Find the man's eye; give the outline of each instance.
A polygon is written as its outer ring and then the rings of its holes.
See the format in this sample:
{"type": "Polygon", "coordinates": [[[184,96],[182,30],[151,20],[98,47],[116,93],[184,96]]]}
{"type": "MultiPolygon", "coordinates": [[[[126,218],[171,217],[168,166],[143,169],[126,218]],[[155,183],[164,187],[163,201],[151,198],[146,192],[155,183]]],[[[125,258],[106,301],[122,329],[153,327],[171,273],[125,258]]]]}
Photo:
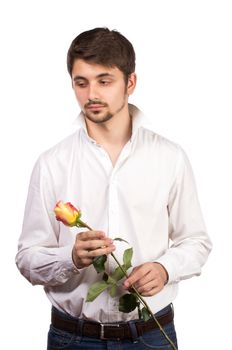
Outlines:
{"type": "Polygon", "coordinates": [[[101,80],[100,83],[102,85],[109,85],[110,83],[110,81],[106,80],[101,80]]]}
{"type": "Polygon", "coordinates": [[[88,85],[84,82],[80,82],[76,81],[75,84],[75,86],[80,87],[82,88],[87,86],[88,85]]]}

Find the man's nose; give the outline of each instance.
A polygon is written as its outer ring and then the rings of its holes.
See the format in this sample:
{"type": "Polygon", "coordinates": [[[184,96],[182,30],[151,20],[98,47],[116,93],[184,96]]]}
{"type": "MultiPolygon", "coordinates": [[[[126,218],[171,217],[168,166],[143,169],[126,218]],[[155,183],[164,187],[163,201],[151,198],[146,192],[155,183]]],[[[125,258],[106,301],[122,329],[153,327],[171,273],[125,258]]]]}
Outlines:
{"type": "Polygon", "coordinates": [[[96,85],[94,84],[90,84],[89,86],[89,90],[88,99],[91,100],[99,99],[98,91],[96,85]]]}

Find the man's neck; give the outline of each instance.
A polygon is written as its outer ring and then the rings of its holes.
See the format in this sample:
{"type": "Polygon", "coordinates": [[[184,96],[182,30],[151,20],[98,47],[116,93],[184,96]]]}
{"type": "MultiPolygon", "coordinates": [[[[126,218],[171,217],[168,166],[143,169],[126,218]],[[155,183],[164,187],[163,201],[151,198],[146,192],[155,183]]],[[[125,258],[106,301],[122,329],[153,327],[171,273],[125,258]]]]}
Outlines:
{"type": "Polygon", "coordinates": [[[95,140],[99,144],[103,147],[108,154],[111,160],[113,166],[114,166],[123,148],[128,141],[131,137],[132,131],[132,119],[130,115],[128,109],[127,113],[121,113],[112,117],[111,119],[104,123],[98,124],[92,122],[86,119],[86,125],[89,136],[95,140]]]}
{"type": "Polygon", "coordinates": [[[131,136],[132,132],[132,119],[128,110],[127,113],[123,113],[118,115],[113,116],[110,120],[104,123],[97,124],[90,121],[86,118],[86,125],[89,136],[95,140],[96,142],[104,147],[104,145],[119,146],[123,146],[127,143],[131,136]]]}

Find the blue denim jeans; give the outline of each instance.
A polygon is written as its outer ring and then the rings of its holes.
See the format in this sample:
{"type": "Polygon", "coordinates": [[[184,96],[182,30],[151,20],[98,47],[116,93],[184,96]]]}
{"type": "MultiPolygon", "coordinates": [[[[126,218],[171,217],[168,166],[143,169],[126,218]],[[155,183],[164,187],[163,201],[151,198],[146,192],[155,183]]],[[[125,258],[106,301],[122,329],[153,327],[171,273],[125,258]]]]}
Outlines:
{"type": "MultiPolygon", "coordinates": [[[[48,336],[47,350],[56,350],[60,349],[71,350],[116,350],[146,350],[150,349],[163,350],[168,350],[172,349],[172,348],[167,341],[159,329],[155,329],[149,332],[147,332],[138,338],[137,338],[135,342],[126,339],[122,340],[102,340],[100,339],[82,336],[78,336],[75,334],[70,333],[54,328],[51,324],[48,336]]],[[[177,342],[175,329],[173,321],[172,322],[163,327],[165,331],[169,337],[173,342],[177,349],[177,342]]],[[[155,316],[160,316],[168,312],[171,306],[170,305],[158,312],[155,316]]],[[[55,310],[61,317],[68,320],[73,318],[57,310],[55,310]]]]}

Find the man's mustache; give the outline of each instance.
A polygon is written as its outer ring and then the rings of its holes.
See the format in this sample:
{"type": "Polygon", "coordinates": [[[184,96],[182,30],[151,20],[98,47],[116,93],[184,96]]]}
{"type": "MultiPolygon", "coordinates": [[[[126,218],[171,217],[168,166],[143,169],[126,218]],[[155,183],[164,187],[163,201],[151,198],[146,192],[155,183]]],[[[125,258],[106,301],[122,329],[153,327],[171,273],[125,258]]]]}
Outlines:
{"type": "Polygon", "coordinates": [[[95,99],[93,100],[89,99],[88,102],[83,106],[86,108],[90,107],[92,105],[100,105],[105,107],[106,105],[107,107],[107,104],[100,100],[95,99]]]}

